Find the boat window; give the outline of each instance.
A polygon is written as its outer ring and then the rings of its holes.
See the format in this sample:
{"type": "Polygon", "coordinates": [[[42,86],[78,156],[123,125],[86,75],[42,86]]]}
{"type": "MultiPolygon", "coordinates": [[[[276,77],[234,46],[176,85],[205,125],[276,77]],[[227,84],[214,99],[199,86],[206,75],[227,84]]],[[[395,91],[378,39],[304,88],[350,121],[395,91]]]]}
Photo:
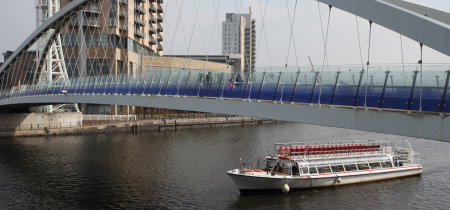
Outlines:
{"type": "Polygon", "coordinates": [[[357,171],[358,170],[355,164],[352,164],[348,165],[344,165],[346,171],[357,171]]]}
{"type": "Polygon", "coordinates": [[[332,171],[333,173],[340,172],[344,172],[344,167],[341,165],[334,165],[336,166],[331,166],[332,171]]]}
{"type": "Polygon", "coordinates": [[[272,173],[278,174],[281,175],[291,175],[291,163],[285,160],[278,160],[276,164],[273,168],[272,173]]]}
{"type": "Polygon", "coordinates": [[[306,167],[302,167],[301,169],[301,173],[304,174],[308,174],[308,168],[306,167]]]}
{"type": "Polygon", "coordinates": [[[366,163],[361,163],[363,164],[359,164],[357,165],[359,170],[368,170],[369,169],[369,165],[366,163]]]}
{"type": "Polygon", "coordinates": [[[317,171],[315,167],[311,167],[309,168],[310,174],[317,174],[317,171]]]}
{"type": "Polygon", "coordinates": [[[390,161],[388,162],[381,162],[382,167],[385,168],[391,168],[392,166],[391,162],[390,161]]]}
{"type": "Polygon", "coordinates": [[[374,162],[376,163],[369,163],[370,169],[380,169],[381,167],[380,163],[378,162],[374,162]]]}
{"type": "Polygon", "coordinates": [[[326,167],[317,167],[317,169],[320,174],[324,174],[331,173],[331,170],[329,166],[324,166],[326,167]]]}
{"type": "Polygon", "coordinates": [[[264,162],[263,160],[261,165],[260,163],[259,169],[270,171],[271,171],[274,166],[276,165],[276,161],[275,160],[265,159],[264,162]]]}
{"type": "Polygon", "coordinates": [[[296,175],[299,176],[300,174],[300,172],[298,164],[296,161],[291,161],[292,167],[292,173],[295,177],[296,175]]]}

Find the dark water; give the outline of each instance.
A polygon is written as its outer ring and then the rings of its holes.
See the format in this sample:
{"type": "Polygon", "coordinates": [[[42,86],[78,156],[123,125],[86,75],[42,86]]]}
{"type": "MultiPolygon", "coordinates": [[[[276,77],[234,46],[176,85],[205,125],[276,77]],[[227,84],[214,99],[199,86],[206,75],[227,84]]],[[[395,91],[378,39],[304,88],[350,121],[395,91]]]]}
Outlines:
{"type": "Polygon", "coordinates": [[[0,139],[0,209],[314,209],[450,209],[450,159],[447,155],[450,148],[450,143],[420,139],[408,138],[416,152],[421,153],[421,162],[424,168],[422,175],[385,181],[311,190],[291,192],[287,194],[277,193],[258,195],[241,195],[230,178],[224,173],[230,169],[237,168],[241,156],[246,163],[254,164],[257,158],[271,153],[275,142],[327,141],[337,139],[371,139],[402,140],[397,136],[291,123],[281,123],[268,125],[172,131],[104,134],[98,135],[43,137],[0,139]]]}

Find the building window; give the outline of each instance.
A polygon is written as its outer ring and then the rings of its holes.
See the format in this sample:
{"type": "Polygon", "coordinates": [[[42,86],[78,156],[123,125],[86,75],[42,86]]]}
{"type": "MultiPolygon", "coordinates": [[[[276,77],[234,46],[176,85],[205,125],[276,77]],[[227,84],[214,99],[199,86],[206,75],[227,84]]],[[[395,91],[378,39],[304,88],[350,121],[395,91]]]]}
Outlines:
{"type": "Polygon", "coordinates": [[[110,0],[110,28],[117,28],[117,9],[118,5],[117,4],[117,0],[110,0]]]}
{"type": "Polygon", "coordinates": [[[77,59],[73,58],[65,58],[65,62],[67,73],[69,78],[79,77],[80,76],[77,63],[77,59]]]}
{"type": "Polygon", "coordinates": [[[117,73],[115,74],[123,74],[123,70],[124,66],[123,61],[119,60],[117,60],[117,73]]]}
{"type": "Polygon", "coordinates": [[[89,115],[110,115],[110,105],[106,105],[90,104],[86,104],[86,113],[89,115]]]}
{"type": "Polygon", "coordinates": [[[110,74],[110,60],[108,59],[86,59],[86,68],[87,74],[88,76],[101,75],[106,75],[110,74]]]}
{"type": "Polygon", "coordinates": [[[132,75],[133,75],[133,64],[130,60],[129,64],[129,68],[128,73],[132,75]]]}

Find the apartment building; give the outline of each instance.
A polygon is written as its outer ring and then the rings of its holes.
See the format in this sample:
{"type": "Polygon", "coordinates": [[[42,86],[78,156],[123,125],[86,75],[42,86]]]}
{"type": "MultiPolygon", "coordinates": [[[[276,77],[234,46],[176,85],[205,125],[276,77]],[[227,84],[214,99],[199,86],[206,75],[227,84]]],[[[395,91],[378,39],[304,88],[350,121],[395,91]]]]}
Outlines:
{"type": "Polygon", "coordinates": [[[222,55],[233,54],[241,54],[241,70],[248,72],[255,68],[256,58],[256,29],[255,31],[256,24],[256,20],[252,18],[252,12],[250,6],[248,14],[244,14],[226,13],[226,20],[222,24],[222,55]]]}
{"type": "MultiPolygon", "coordinates": [[[[113,74],[134,74],[138,72],[144,72],[146,68],[142,64],[143,60],[149,59],[153,56],[163,56],[163,0],[97,0],[88,6],[67,24],[67,26],[61,33],[62,42],[66,66],[70,78],[71,77],[113,74]]],[[[125,115],[132,112],[132,107],[112,105],[108,106],[92,104],[80,104],[84,114],[98,114],[125,115]]],[[[71,0],[60,0],[62,8],[71,2],[71,0]]]]}

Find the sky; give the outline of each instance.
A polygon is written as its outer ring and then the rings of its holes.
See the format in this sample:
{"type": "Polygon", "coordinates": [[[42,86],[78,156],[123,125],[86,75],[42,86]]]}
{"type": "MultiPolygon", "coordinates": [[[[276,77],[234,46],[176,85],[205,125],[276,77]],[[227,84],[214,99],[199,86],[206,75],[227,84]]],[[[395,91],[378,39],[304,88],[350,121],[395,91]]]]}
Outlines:
{"type": "MultiPolygon", "coordinates": [[[[184,54],[221,55],[221,24],[225,19],[225,13],[248,13],[250,6],[256,23],[256,37],[257,67],[280,66],[310,66],[309,56],[314,65],[320,66],[324,61],[324,41],[320,18],[322,19],[323,29],[326,36],[329,7],[314,0],[299,0],[295,8],[295,0],[232,0],[164,0],[164,55],[184,54]],[[292,28],[293,40],[291,40],[291,28],[289,22],[289,17],[294,23],[292,28]],[[265,31],[261,30],[263,16],[265,31]],[[196,18],[196,6],[198,10],[198,22],[196,18]],[[178,11],[182,6],[181,15],[178,11]],[[218,6],[218,12],[214,11],[218,6]]],[[[400,35],[374,23],[372,30],[370,56],[368,60],[369,28],[369,21],[358,17],[358,27],[356,20],[356,16],[333,7],[331,12],[328,36],[327,52],[329,65],[356,65],[370,61],[371,65],[393,65],[402,63],[402,46],[404,63],[416,64],[420,59],[420,44],[406,37],[402,37],[402,44],[400,41],[400,35]],[[359,47],[357,26],[359,30],[361,48],[359,47]]],[[[36,29],[35,0],[0,0],[0,52],[13,51],[36,29]]],[[[423,53],[424,64],[436,63],[450,65],[450,57],[425,46],[423,53]]],[[[446,11],[450,11],[450,0],[410,0],[409,1],[446,11]]]]}

